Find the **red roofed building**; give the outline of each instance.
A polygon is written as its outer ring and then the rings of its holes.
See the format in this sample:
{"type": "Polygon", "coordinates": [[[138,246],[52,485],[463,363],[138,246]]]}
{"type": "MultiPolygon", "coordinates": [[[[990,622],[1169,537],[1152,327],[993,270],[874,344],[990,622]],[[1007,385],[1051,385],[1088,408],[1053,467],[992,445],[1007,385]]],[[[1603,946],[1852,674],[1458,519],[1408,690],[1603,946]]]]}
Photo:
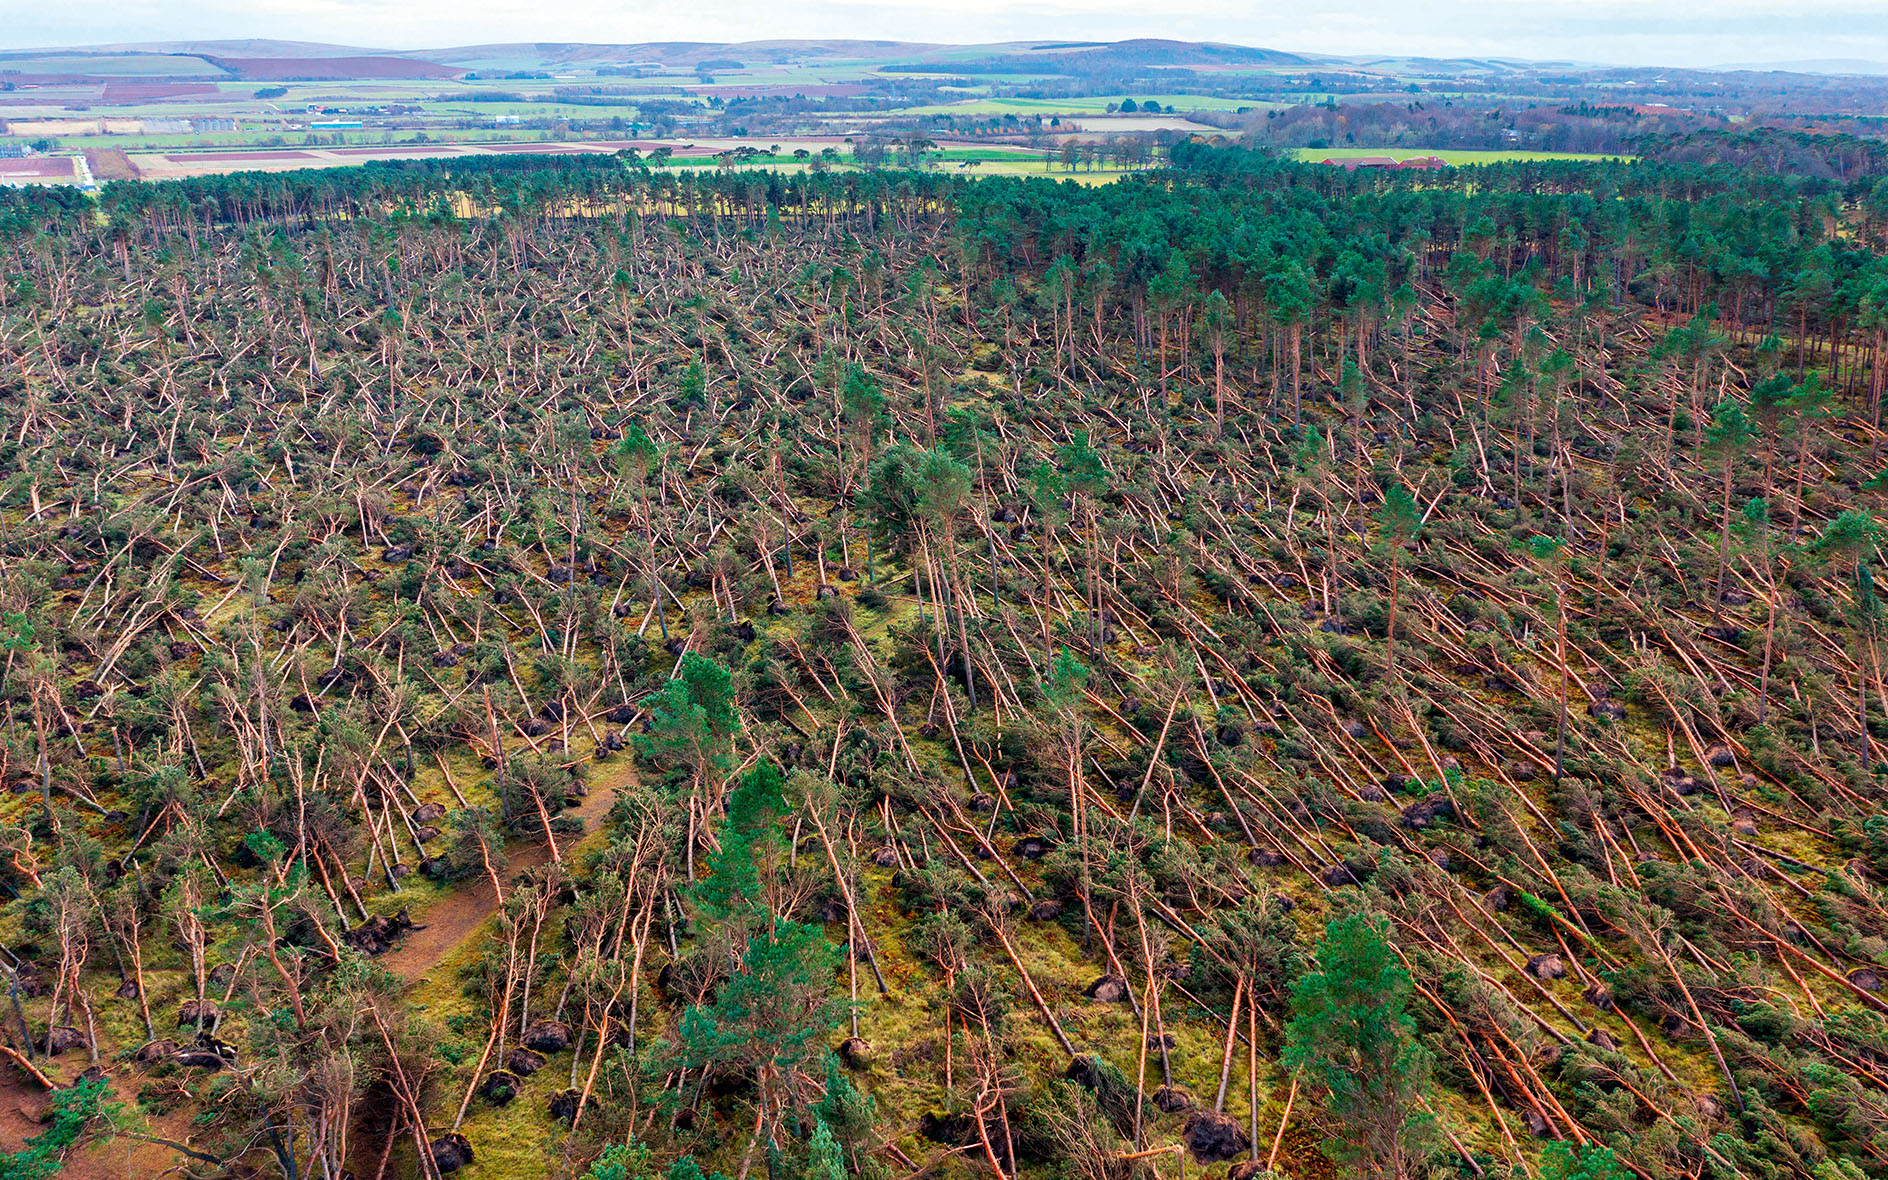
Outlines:
{"type": "Polygon", "coordinates": [[[1342,158],[1334,157],[1324,158],[1323,165],[1339,167],[1349,171],[1365,168],[1431,170],[1447,167],[1446,161],[1436,156],[1413,157],[1400,162],[1390,156],[1360,156],[1342,158]]]}

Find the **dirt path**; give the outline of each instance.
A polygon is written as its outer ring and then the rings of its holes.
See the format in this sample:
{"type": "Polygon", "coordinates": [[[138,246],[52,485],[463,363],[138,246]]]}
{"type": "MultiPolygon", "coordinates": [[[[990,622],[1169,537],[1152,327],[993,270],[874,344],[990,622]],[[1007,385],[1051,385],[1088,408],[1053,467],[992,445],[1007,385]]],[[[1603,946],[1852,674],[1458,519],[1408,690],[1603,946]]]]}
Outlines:
{"type": "MultiPolygon", "coordinates": [[[[124,1135],[90,1139],[68,1153],[58,1174],[61,1180],[122,1180],[127,1177],[156,1177],[187,1161],[170,1148],[124,1135]]],[[[26,1081],[12,1065],[0,1066],[0,1153],[23,1149],[27,1140],[44,1132],[49,1096],[35,1085],[26,1081]]],[[[187,1143],[196,1133],[184,1111],[173,1111],[160,1115],[145,1114],[143,1121],[149,1133],[187,1143]]],[[[111,1078],[112,1089],[106,1098],[127,1110],[136,1108],[135,1092],[143,1075],[128,1070],[114,1072],[111,1078]]],[[[90,1061],[81,1054],[67,1054],[68,1059],[38,1062],[56,1080],[66,1084],[90,1061]]]]}
{"type": "MultiPolygon", "coordinates": [[[[461,883],[445,896],[410,914],[417,926],[425,927],[408,933],[398,946],[379,958],[379,963],[412,986],[471,936],[494,914],[498,905],[489,877],[482,874],[461,883]]],[[[614,801],[617,787],[630,781],[633,773],[624,754],[608,774],[595,775],[589,794],[576,807],[561,814],[582,818],[587,840],[614,801]]],[[[514,841],[507,848],[506,878],[551,860],[549,844],[514,841]]],[[[567,861],[579,840],[566,840],[558,846],[567,861]]]]}
{"type": "MultiPolygon", "coordinates": [[[[411,931],[398,946],[379,957],[378,962],[404,981],[410,996],[437,982],[428,975],[484,927],[499,908],[489,876],[482,873],[450,890],[446,895],[409,914],[417,925],[425,928],[411,931]]],[[[562,812],[583,819],[584,836],[560,842],[559,849],[567,863],[582,845],[600,835],[600,821],[614,802],[618,788],[633,781],[634,772],[627,754],[601,766],[589,783],[590,790],[577,807],[562,812]]],[[[501,877],[509,879],[521,871],[550,862],[549,843],[518,840],[507,845],[507,866],[501,877]]],[[[363,1162],[379,1158],[383,1136],[358,1125],[350,1141],[351,1159],[358,1175],[363,1162]]]]}

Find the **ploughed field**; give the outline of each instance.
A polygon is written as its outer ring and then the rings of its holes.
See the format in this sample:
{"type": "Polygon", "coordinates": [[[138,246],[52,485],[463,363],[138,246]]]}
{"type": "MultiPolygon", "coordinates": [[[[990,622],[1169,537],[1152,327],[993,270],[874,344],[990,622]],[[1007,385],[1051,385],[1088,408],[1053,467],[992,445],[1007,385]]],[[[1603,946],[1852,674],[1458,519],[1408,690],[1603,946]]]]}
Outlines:
{"type": "Polygon", "coordinates": [[[0,1069],[45,1126],[3,1128],[21,1157],[111,1174],[116,1159],[274,1175],[877,1176],[1385,1175],[1864,1176],[1883,1167],[1888,1061],[1880,571],[1883,224],[1855,194],[1790,179],[1641,163],[1513,162],[1455,174],[1345,172],[1182,144],[1171,167],[1102,188],[908,173],[656,175],[617,158],[414,160],[332,172],[113,185],[102,195],[0,191],[2,673],[0,1069]]]}

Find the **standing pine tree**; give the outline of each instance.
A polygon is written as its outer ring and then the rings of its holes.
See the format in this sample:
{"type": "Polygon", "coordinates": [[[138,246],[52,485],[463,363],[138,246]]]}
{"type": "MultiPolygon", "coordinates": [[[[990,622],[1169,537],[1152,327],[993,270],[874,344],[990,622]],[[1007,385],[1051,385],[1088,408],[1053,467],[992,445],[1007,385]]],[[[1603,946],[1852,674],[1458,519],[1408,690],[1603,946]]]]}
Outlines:
{"type": "Polygon", "coordinates": [[[1872,773],[1873,766],[1868,729],[1868,682],[1871,672],[1878,672],[1875,659],[1875,631],[1883,609],[1868,562],[1882,542],[1881,528],[1871,512],[1865,509],[1847,509],[1838,514],[1815,540],[1815,549],[1827,559],[1838,579],[1845,565],[1854,583],[1850,603],[1854,624],[1855,659],[1859,670],[1857,678],[1859,742],[1863,773],[1872,773]]]}
{"type": "Polygon", "coordinates": [[[1755,432],[1740,402],[1728,398],[1714,409],[1712,419],[1705,431],[1706,450],[1722,462],[1721,519],[1718,564],[1713,596],[1713,624],[1721,621],[1725,577],[1729,566],[1733,520],[1733,488],[1738,463],[1755,432]]]}
{"type": "Polygon", "coordinates": [[[1554,772],[1556,784],[1564,774],[1570,684],[1566,650],[1566,611],[1567,557],[1564,538],[1537,534],[1529,539],[1527,547],[1538,568],[1553,588],[1552,609],[1555,626],[1555,661],[1558,666],[1560,677],[1554,772]]]}
{"type": "Polygon", "coordinates": [[[640,755],[658,767],[688,772],[688,835],[685,847],[687,876],[694,879],[694,849],[709,814],[719,810],[722,782],[733,760],[733,735],[739,723],[731,674],[725,667],[695,652],[687,652],[677,664],[674,675],[650,701],[648,731],[634,738],[640,755]]]}
{"type": "Polygon", "coordinates": [[[710,858],[708,875],[691,889],[693,908],[703,927],[700,939],[725,953],[727,975],[710,1001],[687,1008],[680,1023],[680,1065],[697,1074],[698,1091],[716,1074],[752,1080],[770,1175],[779,1150],[779,1134],[788,1111],[803,1105],[809,1092],[818,1090],[827,1051],[823,1040],[840,1018],[841,1006],[831,995],[840,953],[818,926],[781,917],[778,893],[769,885],[787,851],[783,778],[774,763],[763,761],[738,782],[719,833],[720,850],[710,858]]]}
{"type": "Polygon", "coordinates": [[[1324,1149],[1336,1161],[1353,1167],[1364,1180],[1404,1180],[1416,1174],[1425,1157],[1430,1120],[1419,1104],[1431,1071],[1431,1056],[1417,1038],[1415,1021],[1408,1009],[1413,990],[1411,978],[1388,943],[1386,922],[1373,914],[1359,913],[1331,921],[1316,951],[1317,968],[1301,976],[1292,989],[1293,1016],[1286,1028],[1282,1061],[1320,1106],[1329,1136],[1324,1149]]]}
{"type": "Polygon", "coordinates": [[[1422,511],[1409,490],[1399,481],[1391,480],[1384,489],[1383,503],[1378,515],[1381,543],[1390,557],[1390,596],[1386,639],[1386,676],[1393,694],[1398,690],[1397,671],[1395,659],[1396,630],[1402,565],[1406,551],[1420,535],[1422,524],[1422,511]]]}

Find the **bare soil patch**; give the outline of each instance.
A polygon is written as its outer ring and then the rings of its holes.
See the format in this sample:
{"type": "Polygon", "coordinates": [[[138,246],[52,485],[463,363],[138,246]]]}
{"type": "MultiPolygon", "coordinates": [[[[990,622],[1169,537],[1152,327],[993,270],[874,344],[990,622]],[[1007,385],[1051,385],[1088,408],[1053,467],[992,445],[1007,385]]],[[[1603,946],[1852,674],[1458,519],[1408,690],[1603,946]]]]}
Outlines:
{"type": "MultiPolygon", "coordinates": [[[[380,957],[379,964],[411,984],[440,962],[451,951],[473,935],[496,910],[498,904],[489,879],[482,875],[459,884],[442,898],[412,916],[417,926],[399,945],[380,957]]],[[[563,813],[583,818],[587,834],[607,812],[616,795],[613,790],[598,783],[577,807],[563,813]]],[[[508,848],[507,877],[551,861],[549,844],[533,842],[508,848]]],[[[575,840],[559,844],[567,860],[575,840]]]]}

